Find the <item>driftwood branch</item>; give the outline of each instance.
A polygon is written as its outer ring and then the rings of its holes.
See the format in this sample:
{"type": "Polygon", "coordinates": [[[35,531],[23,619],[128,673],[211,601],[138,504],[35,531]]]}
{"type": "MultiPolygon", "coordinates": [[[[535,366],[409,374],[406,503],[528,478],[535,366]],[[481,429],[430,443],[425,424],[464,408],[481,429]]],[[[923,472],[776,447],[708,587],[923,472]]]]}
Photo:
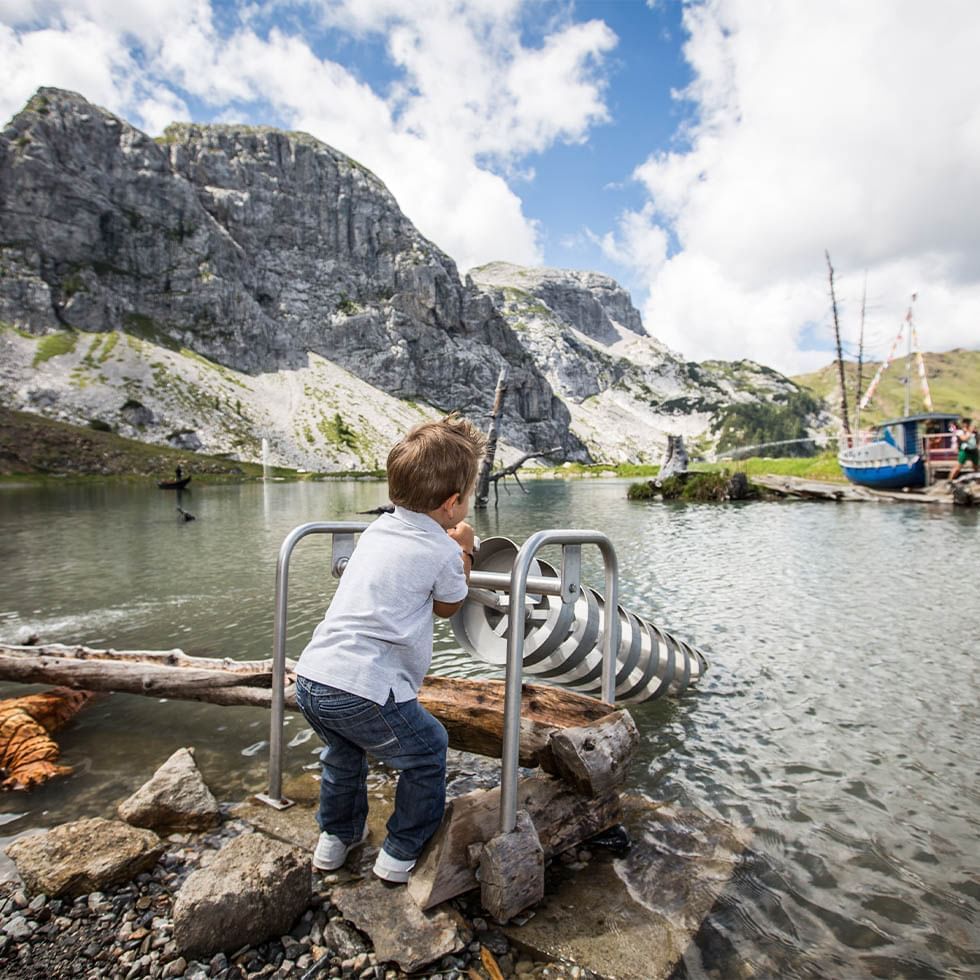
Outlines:
{"type": "Polygon", "coordinates": [[[553,456],[561,451],[561,447],[554,447],[540,451],[525,454],[515,462],[491,474],[489,478],[492,483],[511,475],[515,475],[524,463],[533,458],[549,456],[553,456]]]}
{"type": "Polygon", "coordinates": [[[499,503],[499,481],[509,476],[513,476],[516,483],[523,493],[528,493],[516,473],[526,461],[533,458],[556,455],[560,451],[560,447],[553,447],[549,449],[526,454],[516,461],[492,474],[489,478],[493,485],[495,506],[499,503]]]}

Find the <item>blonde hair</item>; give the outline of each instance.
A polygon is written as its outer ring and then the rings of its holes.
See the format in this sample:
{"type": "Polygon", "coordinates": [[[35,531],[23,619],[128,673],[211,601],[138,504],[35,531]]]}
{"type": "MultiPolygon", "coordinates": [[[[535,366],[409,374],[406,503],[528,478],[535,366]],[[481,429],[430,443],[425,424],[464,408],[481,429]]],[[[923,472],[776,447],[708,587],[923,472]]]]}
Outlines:
{"type": "Polygon", "coordinates": [[[486,449],[486,437],[468,420],[454,413],[440,420],[426,422],[412,428],[391,450],[387,459],[388,492],[392,503],[416,512],[429,513],[457,493],[464,497],[475,485],[480,462],[486,449]]]}

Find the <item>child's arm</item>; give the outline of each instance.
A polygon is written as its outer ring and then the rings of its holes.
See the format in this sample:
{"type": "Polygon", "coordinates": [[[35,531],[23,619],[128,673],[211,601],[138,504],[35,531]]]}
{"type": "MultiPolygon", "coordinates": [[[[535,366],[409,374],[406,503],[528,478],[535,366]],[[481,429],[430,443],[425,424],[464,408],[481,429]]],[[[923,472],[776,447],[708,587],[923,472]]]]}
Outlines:
{"type": "MultiPolygon", "coordinates": [[[[460,544],[465,576],[468,584],[472,569],[475,540],[473,528],[464,521],[454,527],[449,529],[447,533],[460,544]]],[[[435,615],[444,618],[448,618],[455,614],[462,606],[466,599],[454,603],[450,603],[433,600],[433,610],[435,615]]]]}

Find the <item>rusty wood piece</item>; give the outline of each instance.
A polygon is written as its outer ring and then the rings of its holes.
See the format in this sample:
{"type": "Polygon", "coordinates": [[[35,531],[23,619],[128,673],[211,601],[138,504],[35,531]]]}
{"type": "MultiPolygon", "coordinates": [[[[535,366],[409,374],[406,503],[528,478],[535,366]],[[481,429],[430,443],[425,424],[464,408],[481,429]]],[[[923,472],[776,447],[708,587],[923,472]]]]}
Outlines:
{"type": "Polygon", "coordinates": [[[639,732],[628,711],[619,711],[608,715],[594,724],[557,731],[551,738],[551,747],[558,774],[582,793],[597,795],[622,785],[627,777],[630,763],[639,744],[639,732]]]}
{"type": "Polygon", "coordinates": [[[90,692],[57,688],[51,691],[0,701],[0,767],[5,777],[2,783],[2,789],[28,789],[55,776],[69,774],[72,770],[70,766],[58,765],[59,747],[50,735],[69,721],[94,695],[90,692]]]}
{"type": "MultiPolygon", "coordinates": [[[[470,860],[470,847],[475,844],[485,844],[499,833],[500,787],[490,790],[477,790],[449,802],[442,824],[422,855],[408,885],[411,896],[423,908],[429,908],[479,885],[470,860]]],[[[613,791],[596,797],[587,796],[577,792],[558,778],[542,773],[537,773],[518,782],[517,809],[526,811],[533,822],[546,859],[619,822],[621,815],[618,793],[613,791]]]]}
{"type": "Polygon", "coordinates": [[[517,813],[515,827],[511,832],[498,834],[484,846],[480,862],[481,906],[498,920],[504,923],[526,908],[539,902],[544,897],[544,853],[533,823],[525,810],[517,813]]]}
{"type": "Polygon", "coordinates": [[[480,952],[482,965],[491,980],[504,980],[503,974],[497,961],[493,953],[488,947],[481,945],[480,952]]]}

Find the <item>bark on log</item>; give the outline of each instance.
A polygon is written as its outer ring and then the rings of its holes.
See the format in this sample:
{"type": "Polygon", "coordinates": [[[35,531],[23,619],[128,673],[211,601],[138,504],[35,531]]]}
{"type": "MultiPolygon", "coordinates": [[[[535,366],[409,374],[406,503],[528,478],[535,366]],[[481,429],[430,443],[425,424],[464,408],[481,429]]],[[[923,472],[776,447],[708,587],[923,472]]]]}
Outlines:
{"type": "MultiPolygon", "coordinates": [[[[421,908],[427,909],[476,887],[478,883],[475,872],[482,846],[498,835],[500,787],[490,790],[478,790],[449,802],[443,822],[421,856],[408,885],[409,893],[421,908]]],[[[533,823],[546,859],[619,822],[621,814],[618,792],[612,791],[595,798],[579,793],[557,778],[543,773],[533,775],[518,782],[517,809],[526,811],[533,823]]]]}
{"type": "Polygon", "coordinates": [[[596,795],[621,786],[628,774],[629,766],[639,742],[639,733],[630,715],[620,710],[592,725],[564,729],[555,733],[550,742],[558,774],[581,792],[596,795]]]}
{"type": "MultiPolygon", "coordinates": [[[[500,759],[502,751],[505,686],[502,681],[458,679],[428,674],[419,695],[419,702],[446,727],[452,747],[500,759]]],[[[557,772],[551,746],[552,735],[563,729],[593,724],[606,717],[613,709],[607,703],[558,688],[524,684],[523,689],[519,764],[530,767],[539,766],[550,772],[557,772]]]]}
{"type": "MultiPolygon", "coordinates": [[[[81,646],[48,645],[23,647],[0,644],[0,680],[55,684],[76,689],[119,692],[230,705],[271,707],[271,661],[242,662],[189,656],[180,651],[129,651],[97,650],[81,646]]],[[[505,685],[501,681],[460,679],[428,675],[419,697],[420,703],[446,726],[452,747],[497,758],[501,757],[505,685]]],[[[525,684],[522,706],[520,764],[556,771],[551,749],[551,736],[561,729],[594,724],[612,711],[612,706],[590,697],[556,688],[525,684]]],[[[287,663],[286,709],[297,710],[291,663],[287,663]]]]}

